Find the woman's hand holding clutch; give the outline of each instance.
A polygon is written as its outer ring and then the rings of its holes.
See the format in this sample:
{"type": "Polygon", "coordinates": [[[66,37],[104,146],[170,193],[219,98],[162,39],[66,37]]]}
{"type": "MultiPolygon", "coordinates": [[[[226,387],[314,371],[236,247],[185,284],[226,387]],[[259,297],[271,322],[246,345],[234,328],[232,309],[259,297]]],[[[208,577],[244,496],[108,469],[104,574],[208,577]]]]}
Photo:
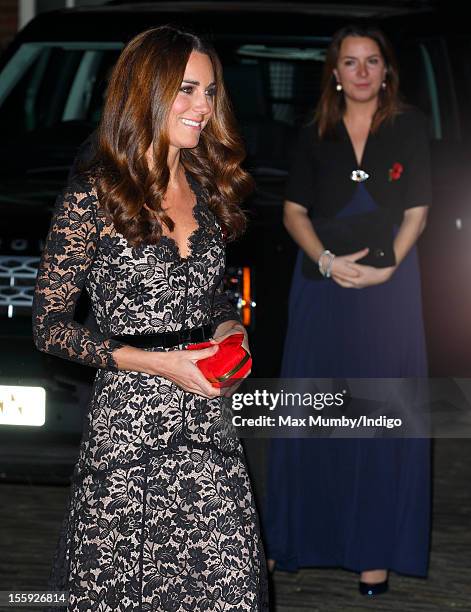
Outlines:
{"type": "Polygon", "coordinates": [[[354,284],[354,287],[359,289],[384,283],[390,280],[395,271],[397,266],[392,266],[384,268],[379,268],[357,264],[360,271],[360,275],[357,278],[354,284]]]}
{"type": "Polygon", "coordinates": [[[218,344],[230,335],[242,333],[245,336],[242,342],[242,346],[250,355],[250,350],[249,346],[248,335],[246,328],[238,321],[227,321],[220,324],[216,329],[213,337],[211,342],[218,344]]]}
{"type": "Polygon", "coordinates": [[[369,249],[365,248],[357,252],[340,256],[335,256],[332,262],[331,269],[331,278],[341,286],[347,288],[354,287],[353,283],[357,280],[360,275],[360,271],[356,268],[365,267],[355,263],[356,261],[361,259],[367,255],[369,249]]]}
{"type": "Polygon", "coordinates": [[[190,349],[211,344],[219,346],[219,350],[214,357],[200,362],[198,366],[209,381],[215,387],[224,390],[223,395],[231,395],[250,373],[252,368],[252,359],[249,347],[247,329],[238,321],[225,321],[218,326],[210,343],[205,343],[188,347],[190,349]]]}
{"type": "Polygon", "coordinates": [[[213,398],[221,395],[220,390],[214,387],[205,377],[197,366],[197,361],[207,359],[218,353],[218,346],[210,346],[194,351],[180,350],[160,352],[146,352],[147,358],[153,360],[153,369],[150,373],[162,376],[171,381],[184,390],[208,398],[213,398]]]}
{"type": "Polygon", "coordinates": [[[344,288],[354,288],[358,289],[381,284],[390,280],[397,266],[393,266],[382,268],[378,268],[366,265],[354,263],[349,255],[335,258],[332,268],[332,279],[344,288]],[[347,262],[337,261],[337,260],[347,259],[347,262]]]}

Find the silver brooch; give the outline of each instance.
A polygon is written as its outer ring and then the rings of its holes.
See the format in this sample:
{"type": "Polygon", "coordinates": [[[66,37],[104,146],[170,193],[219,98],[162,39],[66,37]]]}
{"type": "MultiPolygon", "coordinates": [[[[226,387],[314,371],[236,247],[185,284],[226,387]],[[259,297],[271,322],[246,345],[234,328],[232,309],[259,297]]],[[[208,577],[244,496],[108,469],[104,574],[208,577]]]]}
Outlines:
{"type": "Polygon", "coordinates": [[[369,178],[369,174],[362,170],[358,169],[359,170],[353,170],[350,176],[351,180],[355,182],[362,182],[368,179],[369,178]]]}

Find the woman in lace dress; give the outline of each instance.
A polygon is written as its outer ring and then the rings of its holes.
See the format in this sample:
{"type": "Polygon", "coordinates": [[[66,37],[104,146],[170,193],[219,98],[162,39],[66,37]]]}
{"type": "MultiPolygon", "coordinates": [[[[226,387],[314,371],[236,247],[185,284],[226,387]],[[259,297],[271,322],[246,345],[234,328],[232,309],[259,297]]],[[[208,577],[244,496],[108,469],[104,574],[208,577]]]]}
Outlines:
{"type": "Polygon", "coordinates": [[[39,349],[98,368],[71,490],[69,507],[54,560],[50,589],[70,591],[68,611],[176,611],[183,610],[252,611],[266,609],[265,565],[252,494],[240,442],[225,431],[221,395],[202,375],[194,362],[217,352],[217,343],[234,332],[246,332],[221,288],[225,261],[224,239],[234,239],[244,228],[245,219],[239,205],[251,188],[250,178],[240,167],[244,151],[236,134],[223,86],[221,66],[213,50],[194,35],[166,26],[140,33],[124,48],[111,77],[99,133],[95,164],[73,178],[58,199],[38,276],[34,305],[34,337],[39,349]],[[100,332],[93,332],[73,320],[74,308],[82,288],[87,288],[100,332]],[[187,343],[201,340],[212,335],[215,346],[199,351],[182,351],[187,343]]]}

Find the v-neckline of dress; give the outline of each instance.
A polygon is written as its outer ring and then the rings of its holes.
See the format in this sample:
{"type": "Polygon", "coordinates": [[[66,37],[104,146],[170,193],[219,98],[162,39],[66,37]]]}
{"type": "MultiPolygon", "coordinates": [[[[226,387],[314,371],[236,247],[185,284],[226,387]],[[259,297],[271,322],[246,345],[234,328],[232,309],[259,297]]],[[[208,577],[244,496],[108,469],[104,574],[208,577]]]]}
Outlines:
{"type": "Polygon", "coordinates": [[[194,254],[194,245],[197,237],[202,228],[201,224],[201,220],[199,217],[199,207],[201,206],[200,195],[200,191],[196,181],[186,169],[184,170],[188,185],[195,198],[195,202],[192,208],[192,215],[196,223],[196,227],[188,235],[185,242],[188,248],[188,252],[186,256],[182,256],[180,247],[176,240],[170,236],[162,234],[161,239],[169,245],[175,253],[176,257],[181,261],[185,262],[191,259],[194,254]]]}
{"type": "Polygon", "coordinates": [[[365,142],[360,160],[357,159],[357,157],[350,134],[345,123],[344,117],[340,121],[344,136],[348,142],[350,147],[351,155],[355,165],[355,168],[359,170],[363,169],[366,155],[371,135],[371,128],[368,132],[365,142]]]}

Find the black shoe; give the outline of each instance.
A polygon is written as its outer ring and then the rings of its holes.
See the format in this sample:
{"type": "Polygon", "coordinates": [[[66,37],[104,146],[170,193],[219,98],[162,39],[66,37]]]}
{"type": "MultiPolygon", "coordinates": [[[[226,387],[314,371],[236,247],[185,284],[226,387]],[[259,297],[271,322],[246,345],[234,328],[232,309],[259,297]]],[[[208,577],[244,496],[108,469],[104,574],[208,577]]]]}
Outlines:
{"type": "Polygon", "coordinates": [[[388,580],[386,579],[385,581],[378,583],[370,584],[359,580],[359,592],[363,595],[372,597],[388,592],[388,580]]]}

